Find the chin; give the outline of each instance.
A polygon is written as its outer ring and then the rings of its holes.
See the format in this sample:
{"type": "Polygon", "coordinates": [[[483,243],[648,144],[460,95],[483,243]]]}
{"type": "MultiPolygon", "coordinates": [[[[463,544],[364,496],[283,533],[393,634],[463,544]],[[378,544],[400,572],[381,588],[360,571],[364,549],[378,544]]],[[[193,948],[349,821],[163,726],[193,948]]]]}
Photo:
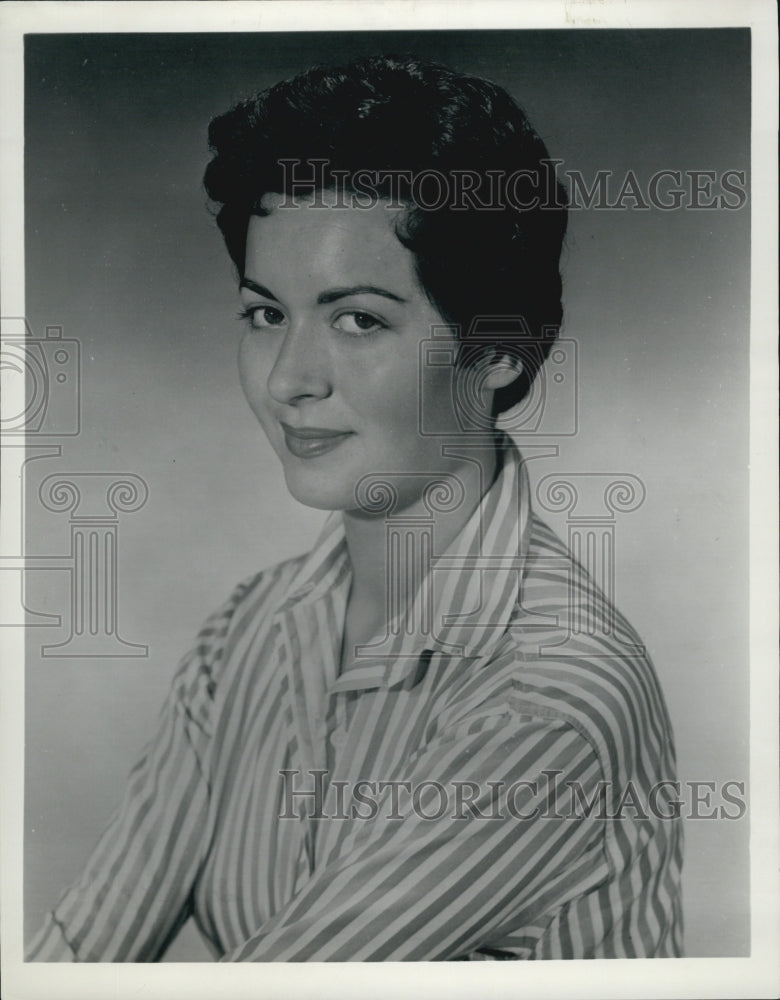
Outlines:
{"type": "Polygon", "coordinates": [[[311,508],[331,511],[352,509],[355,505],[354,488],[346,487],[343,482],[328,482],[327,477],[314,475],[313,472],[302,472],[285,467],[284,471],[287,488],[294,499],[300,503],[311,508]]]}

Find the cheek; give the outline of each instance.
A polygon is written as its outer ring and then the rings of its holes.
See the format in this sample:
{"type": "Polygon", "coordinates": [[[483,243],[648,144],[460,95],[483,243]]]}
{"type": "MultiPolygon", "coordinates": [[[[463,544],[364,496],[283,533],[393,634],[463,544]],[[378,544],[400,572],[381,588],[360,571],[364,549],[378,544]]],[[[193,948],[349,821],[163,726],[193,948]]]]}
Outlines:
{"type": "Polygon", "coordinates": [[[449,383],[448,372],[440,368],[432,368],[429,372],[421,371],[417,346],[388,339],[381,349],[345,359],[338,366],[342,374],[341,385],[343,392],[356,402],[360,400],[362,412],[375,415],[378,420],[396,423],[417,414],[420,397],[442,392],[442,386],[449,383]]]}
{"type": "Polygon", "coordinates": [[[257,342],[257,338],[250,334],[245,334],[240,343],[238,353],[238,364],[239,378],[242,389],[252,409],[256,411],[258,406],[263,403],[267,394],[267,383],[269,371],[268,361],[265,357],[266,353],[257,342]]]}
{"type": "Polygon", "coordinates": [[[361,410],[374,415],[381,423],[403,424],[410,428],[419,424],[421,406],[428,411],[435,411],[440,420],[448,427],[453,420],[455,392],[455,368],[447,365],[431,364],[423,367],[416,352],[411,358],[391,358],[380,362],[375,358],[360,371],[354,370],[344,384],[352,399],[362,401],[361,410]]]}
{"type": "Polygon", "coordinates": [[[419,397],[424,414],[424,423],[428,431],[434,428],[440,429],[442,433],[455,432],[459,429],[455,416],[456,384],[455,368],[448,365],[430,365],[423,368],[420,379],[419,397]]]}
{"type": "Polygon", "coordinates": [[[268,345],[261,346],[255,336],[248,334],[242,338],[238,353],[238,368],[240,384],[248,404],[265,431],[270,437],[270,429],[274,423],[271,406],[271,400],[268,390],[268,377],[273,365],[273,360],[268,345]]]}
{"type": "Polygon", "coordinates": [[[401,371],[397,365],[374,367],[346,381],[345,391],[352,409],[357,412],[387,441],[398,443],[404,440],[409,440],[416,430],[418,422],[418,401],[417,370],[401,371]]]}
{"type": "Polygon", "coordinates": [[[432,471],[440,468],[442,463],[441,436],[459,434],[460,430],[453,408],[454,370],[446,366],[433,366],[421,369],[416,357],[413,364],[377,367],[362,379],[352,380],[350,394],[353,409],[358,411],[370,421],[372,443],[378,448],[373,454],[378,461],[387,461],[411,469],[432,471]]]}

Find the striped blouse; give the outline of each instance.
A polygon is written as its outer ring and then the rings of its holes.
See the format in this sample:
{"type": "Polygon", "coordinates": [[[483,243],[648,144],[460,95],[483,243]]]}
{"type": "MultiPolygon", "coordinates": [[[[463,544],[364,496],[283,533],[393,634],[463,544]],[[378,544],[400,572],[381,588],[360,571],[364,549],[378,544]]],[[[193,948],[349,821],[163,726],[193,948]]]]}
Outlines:
{"type": "MultiPolygon", "coordinates": [[[[331,514],[313,551],[245,580],[203,627],[196,645],[180,664],[156,734],[131,773],[123,800],[77,882],[64,893],[27,953],[32,961],[158,961],[190,914],[216,957],[224,961],[523,959],[678,956],[681,952],[681,828],[665,792],[676,777],[671,728],[658,680],[635,632],[530,507],[527,471],[513,444],[506,442],[500,474],[452,546],[433,559],[403,616],[391,617],[388,633],[363,647],[345,671],[338,668],[351,572],[340,514],[331,514]]],[[[396,542],[432,552],[431,524],[398,522],[396,542]]]]}

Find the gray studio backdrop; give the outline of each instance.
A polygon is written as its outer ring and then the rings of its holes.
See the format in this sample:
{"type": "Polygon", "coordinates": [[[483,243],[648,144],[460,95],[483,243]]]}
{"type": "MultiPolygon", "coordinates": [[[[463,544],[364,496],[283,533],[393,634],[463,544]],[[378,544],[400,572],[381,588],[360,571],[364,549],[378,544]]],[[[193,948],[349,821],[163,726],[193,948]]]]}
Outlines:
{"type": "MultiPolygon", "coordinates": [[[[234,277],[201,190],[208,120],[243,96],[316,63],[382,51],[420,54],[497,81],[521,101],[556,158],[591,182],[600,170],[611,171],[616,185],[632,170],[644,189],[659,170],[748,171],[751,39],[745,30],[211,35],[47,35],[26,37],[26,316],[36,337],[50,339],[40,351],[53,379],[58,349],[79,399],[51,399],[45,421],[34,429],[26,468],[28,552],[41,557],[26,579],[28,608],[52,616],[29,630],[26,682],[26,925],[29,934],[83,862],[119,797],[125,775],[151,732],[172,672],[203,619],[241,577],[309,546],[324,516],[289,500],[277,463],[239,392],[235,361],[239,330],[234,277]],[[68,646],[75,606],[71,537],[81,524],[116,552],[116,627],[126,646],[68,646]],[[77,517],[50,477],[80,478],[85,498],[77,517]],[[100,522],[106,491],[116,479],[129,481],[124,494],[100,522]]],[[[643,482],[647,497],[635,511],[615,516],[616,600],[640,631],[657,666],[675,724],[681,780],[711,782],[715,789],[686,824],[685,908],[688,955],[734,956],[749,952],[748,871],[749,818],[722,819],[722,785],[743,781],[748,792],[747,478],[750,203],[732,208],[632,208],[629,198],[621,210],[592,207],[572,213],[565,257],[565,331],[578,345],[578,433],[551,436],[559,457],[531,464],[536,481],[551,472],[631,474],[643,482]]],[[[183,960],[204,955],[191,931],[169,954],[183,960]]],[[[569,527],[566,511],[545,515],[565,537],[569,527]]]]}

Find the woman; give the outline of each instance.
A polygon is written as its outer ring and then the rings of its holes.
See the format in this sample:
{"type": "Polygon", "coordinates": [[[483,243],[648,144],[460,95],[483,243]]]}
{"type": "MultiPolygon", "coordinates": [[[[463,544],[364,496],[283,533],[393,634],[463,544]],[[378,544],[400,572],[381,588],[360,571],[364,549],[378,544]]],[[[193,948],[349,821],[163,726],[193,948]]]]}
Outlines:
{"type": "Polygon", "coordinates": [[[238,276],[245,330],[238,356],[242,387],[282,464],[289,491],[300,502],[332,512],[313,551],[245,580],[208,622],[178,671],[158,732],[130,776],[125,798],[80,878],[51,913],[29,956],[36,960],[145,961],[158,959],[189,915],[221,961],[375,960],[671,956],[681,953],[679,824],[665,792],[674,776],[673,738],[658,681],[634,631],[531,509],[526,468],[505,429],[531,389],[561,321],[559,258],[566,222],[565,196],[551,172],[546,149],[517,105],[499,87],[416,61],[381,58],[307,73],[270,89],[212,122],[206,187],[238,276]]]}

